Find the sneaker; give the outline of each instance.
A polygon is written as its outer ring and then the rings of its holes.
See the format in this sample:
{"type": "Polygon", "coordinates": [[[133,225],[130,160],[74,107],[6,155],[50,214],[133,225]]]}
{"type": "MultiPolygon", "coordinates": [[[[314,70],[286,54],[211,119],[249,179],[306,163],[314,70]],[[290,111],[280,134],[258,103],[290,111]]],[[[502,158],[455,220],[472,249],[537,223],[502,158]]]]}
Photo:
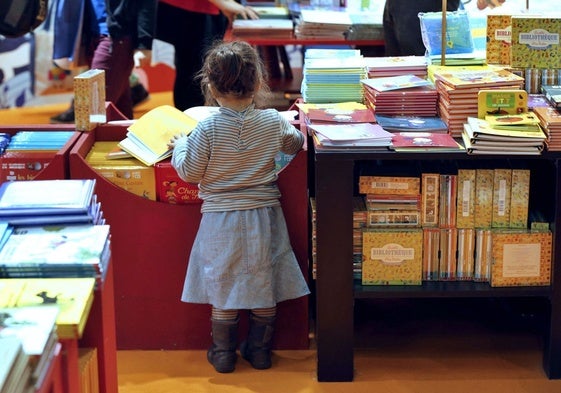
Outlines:
{"type": "Polygon", "coordinates": [[[70,108],[69,108],[63,112],[57,115],[50,117],[50,123],[53,124],[61,124],[74,123],[75,119],[74,107],[72,104],[70,108]]]}
{"type": "Polygon", "coordinates": [[[133,107],[134,107],[145,101],[149,97],[149,93],[141,83],[137,83],[136,85],[132,86],[131,87],[131,95],[133,107]]]}

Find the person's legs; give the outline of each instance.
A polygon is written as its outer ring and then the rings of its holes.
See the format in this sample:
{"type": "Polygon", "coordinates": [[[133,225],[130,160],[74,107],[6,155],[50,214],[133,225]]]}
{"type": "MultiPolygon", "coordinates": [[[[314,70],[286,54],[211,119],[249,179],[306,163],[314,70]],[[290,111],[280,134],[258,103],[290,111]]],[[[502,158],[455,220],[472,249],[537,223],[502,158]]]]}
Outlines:
{"type": "Polygon", "coordinates": [[[213,307],[211,320],[212,326],[212,337],[213,343],[207,352],[207,358],[210,364],[212,364],[216,371],[220,373],[229,373],[234,371],[237,358],[236,352],[239,316],[238,310],[226,310],[218,309],[213,307]]]}
{"type": "Polygon", "coordinates": [[[249,320],[250,325],[247,340],[242,343],[240,349],[242,357],[246,360],[256,369],[269,369],[272,365],[271,354],[274,329],[274,325],[276,317],[276,307],[260,309],[254,309],[250,311],[249,320]]]}

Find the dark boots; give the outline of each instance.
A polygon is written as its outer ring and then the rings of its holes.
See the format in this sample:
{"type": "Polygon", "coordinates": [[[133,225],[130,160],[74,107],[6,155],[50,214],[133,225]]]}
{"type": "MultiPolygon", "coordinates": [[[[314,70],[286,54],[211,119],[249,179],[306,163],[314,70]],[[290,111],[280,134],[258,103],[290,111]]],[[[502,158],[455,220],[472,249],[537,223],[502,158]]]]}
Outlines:
{"type": "Polygon", "coordinates": [[[275,317],[259,317],[250,312],[249,321],[250,323],[248,336],[246,341],[241,344],[240,348],[241,356],[251,364],[254,369],[269,369],[272,364],[271,359],[272,337],[273,339],[275,317]]]}
{"type": "Polygon", "coordinates": [[[214,367],[217,372],[222,373],[229,373],[234,371],[237,356],[236,353],[239,318],[233,321],[225,320],[211,320],[212,324],[212,335],[213,343],[207,354],[207,359],[214,367]]]}

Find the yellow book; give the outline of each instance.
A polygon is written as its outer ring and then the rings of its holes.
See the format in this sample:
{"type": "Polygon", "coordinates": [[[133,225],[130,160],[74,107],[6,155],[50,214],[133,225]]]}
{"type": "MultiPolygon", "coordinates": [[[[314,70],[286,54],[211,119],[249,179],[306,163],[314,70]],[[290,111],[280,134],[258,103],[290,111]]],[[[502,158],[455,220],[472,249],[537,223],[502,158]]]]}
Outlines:
{"type": "Polygon", "coordinates": [[[422,189],[421,194],[421,225],[424,227],[436,227],[439,222],[439,208],[440,174],[436,173],[422,173],[421,178],[421,185],[422,189]]]}
{"type": "Polygon", "coordinates": [[[530,170],[524,169],[512,169],[511,194],[510,219],[510,228],[528,228],[528,213],[530,184],[530,170]]]}
{"type": "Polygon", "coordinates": [[[76,76],[73,81],[74,97],[74,101],[75,123],[77,131],[90,131],[98,125],[106,122],[105,97],[105,70],[91,69],[76,76]]]}
{"type": "Polygon", "coordinates": [[[493,188],[493,206],[491,227],[496,228],[508,228],[510,224],[510,211],[512,171],[511,169],[503,169],[497,168],[494,169],[493,188]]]}
{"type": "Polygon", "coordinates": [[[119,142],[118,146],[139,160],[146,165],[150,166],[166,158],[171,156],[172,152],[167,145],[174,135],[183,134],[188,135],[195,127],[199,123],[195,119],[174,107],[169,105],[163,105],[155,108],[144,114],[129,127],[126,138],[119,142]]]}
{"type": "Polygon", "coordinates": [[[476,183],[475,187],[476,191],[475,197],[474,218],[474,226],[477,228],[490,228],[492,220],[493,186],[493,178],[494,174],[492,169],[476,169],[476,183]]]}
{"type": "Polygon", "coordinates": [[[511,19],[512,30],[511,59],[510,65],[515,68],[561,68],[561,46],[559,38],[559,33],[561,30],[561,17],[544,16],[513,15],[511,19]]]}
{"type": "Polygon", "coordinates": [[[420,177],[404,177],[382,176],[359,176],[359,193],[364,194],[386,194],[409,195],[418,195],[420,192],[420,177]]]}
{"type": "Polygon", "coordinates": [[[508,230],[498,231],[494,230],[492,236],[492,253],[493,259],[491,271],[491,286],[495,287],[508,286],[545,286],[550,285],[551,277],[552,232],[531,232],[524,230],[508,230]]]}
{"type": "Polygon", "coordinates": [[[363,248],[362,285],[421,285],[422,281],[423,235],[422,229],[386,229],[366,231],[363,234],[363,248]]]}
{"type": "Polygon", "coordinates": [[[56,321],[58,337],[65,339],[78,339],[82,336],[94,298],[94,292],[95,278],[48,278],[26,279],[12,278],[8,279],[0,279],[0,307],[13,307],[55,305],[60,309],[56,321]]]}
{"type": "Polygon", "coordinates": [[[456,228],[473,228],[475,224],[475,189],[476,169],[458,169],[457,186],[457,202],[456,206],[457,210],[456,219],[456,228]]]}
{"type": "Polygon", "coordinates": [[[486,60],[488,64],[510,65],[511,36],[511,15],[505,14],[498,14],[488,13],[487,18],[486,33],[487,37],[486,52],[486,60]]]}

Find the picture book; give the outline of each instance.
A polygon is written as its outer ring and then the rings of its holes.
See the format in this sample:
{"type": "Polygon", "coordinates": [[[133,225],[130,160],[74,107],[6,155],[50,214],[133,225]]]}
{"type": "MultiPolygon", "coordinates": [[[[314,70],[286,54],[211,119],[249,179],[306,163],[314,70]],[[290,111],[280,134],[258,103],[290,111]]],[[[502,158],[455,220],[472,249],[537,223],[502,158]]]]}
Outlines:
{"type": "Polygon", "coordinates": [[[537,132],[541,132],[540,122],[538,117],[532,112],[527,112],[523,113],[510,115],[486,115],[485,119],[491,128],[495,129],[516,131],[537,132]]]}
{"type": "Polygon", "coordinates": [[[425,132],[398,132],[393,134],[392,141],[392,149],[399,152],[457,152],[465,150],[450,134],[425,132]]]}
{"type": "Polygon", "coordinates": [[[362,285],[422,285],[422,256],[423,234],[421,228],[401,229],[389,229],[364,230],[363,237],[362,285]]]}
{"type": "Polygon", "coordinates": [[[180,134],[188,134],[197,126],[197,121],[188,115],[174,107],[169,105],[162,105],[151,110],[143,115],[128,128],[127,137],[119,143],[119,147],[138,159],[146,165],[151,166],[157,162],[171,156],[172,152],[167,145],[173,136],[180,134]]]}
{"type": "Polygon", "coordinates": [[[47,215],[85,213],[89,212],[94,193],[95,183],[95,179],[62,179],[58,180],[33,180],[5,182],[0,185],[0,217],[13,216],[17,215],[22,216],[47,215]]]}
{"type": "Polygon", "coordinates": [[[30,369],[28,355],[23,351],[22,342],[18,337],[14,335],[4,337],[0,337],[0,359],[3,359],[0,363],[0,392],[24,392],[29,385],[29,379],[30,369]]]}
{"type": "Polygon", "coordinates": [[[392,137],[391,133],[383,129],[380,125],[371,123],[350,123],[343,126],[336,124],[311,124],[310,127],[315,133],[319,134],[328,139],[334,144],[339,143],[343,144],[351,142],[374,142],[378,141],[382,143],[391,141],[392,137]]]}
{"type": "Polygon", "coordinates": [[[474,138],[478,138],[484,135],[488,135],[506,137],[510,137],[515,139],[522,138],[531,138],[535,140],[540,140],[545,141],[546,137],[542,130],[528,131],[522,130],[518,131],[514,131],[496,128],[492,127],[487,120],[475,118],[476,117],[468,117],[467,122],[470,127],[471,137],[474,138]]]}
{"type": "Polygon", "coordinates": [[[436,133],[437,132],[447,132],[447,125],[440,117],[436,116],[391,116],[376,114],[376,121],[386,130],[392,132],[403,132],[407,131],[428,132],[436,133]]]}
{"type": "Polygon", "coordinates": [[[361,109],[348,109],[326,108],[317,108],[319,109],[312,108],[308,109],[306,116],[309,121],[314,124],[321,123],[362,123],[375,122],[376,118],[372,109],[366,107],[361,109]]]}
{"type": "Polygon", "coordinates": [[[512,27],[511,59],[510,65],[515,68],[561,68],[561,48],[560,43],[561,17],[552,17],[545,15],[541,16],[513,15],[511,19],[512,27]]]}
{"type": "Polygon", "coordinates": [[[90,69],[74,77],[73,83],[74,95],[74,101],[75,123],[77,131],[90,131],[95,128],[98,124],[106,122],[105,95],[105,71],[98,69],[90,69]]]}
{"type": "Polygon", "coordinates": [[[513,115],[528,112],[528,95],[526,91],[522,89],[514,90],[481,89],[477,94],[478,112],[478,118],[484,118],[488,115],[513,115]]]}
{"type": "Polygon", "coordinates": [[[398,76],[386,77],[363,79],[359,82],[380,92],[392,90],[412,88],[413,87],[429,86],[433,84],[426,79],[417,76],[413,74],[407,74],[398,76]]]}
{"type": "Polygon", "coordinates": [[[493,231],[492,238],[492,251],[493,261],[491,269],[491,286],[496,287],[521,286],[547,286],[551,284],[551,274],[552,236],[551,232],[529,232],[525,230],[505,230],[501,231],[493,231]]]}
{"type": "Polygon", "coordinates": [[[558,109],[561,109],[561,85],[543,85],[542,84],[541,89],[546,98],[551,105],[552,106],[558,109]]]}
{"type": "Polygon", "coordinates": [[[486,34],[487,38],[486,49],[486,59],[488,64],[495,64],[506,65],[510,64],[511,36],[512,38],[511,21],[511,15],[494,13],[488,13],[487,17],[486,34]]]}
{"type": "Polygon", "coordinates": [[[463,71],[450,69],[445,72],[434,72],[434,78],[454,88],[468,88],[492,86],[511,85],[517,83],[521,86],[524,82],[524,78],[505,69],[491,69],[483,66],[478,70],[465,70],[463,71]]]}
{"type": "Polygon", "coordinates": [[[82,336],[93,301],[94,296],[95,278],[10,278],[8,279],[0,279],[0,293],[3,297],[0,301],[0,307],[26,307],[30,306],[43,307],[57,306],[59,311],[56,320],[58,338],[69,339],[78,339],[82,336]]]}

